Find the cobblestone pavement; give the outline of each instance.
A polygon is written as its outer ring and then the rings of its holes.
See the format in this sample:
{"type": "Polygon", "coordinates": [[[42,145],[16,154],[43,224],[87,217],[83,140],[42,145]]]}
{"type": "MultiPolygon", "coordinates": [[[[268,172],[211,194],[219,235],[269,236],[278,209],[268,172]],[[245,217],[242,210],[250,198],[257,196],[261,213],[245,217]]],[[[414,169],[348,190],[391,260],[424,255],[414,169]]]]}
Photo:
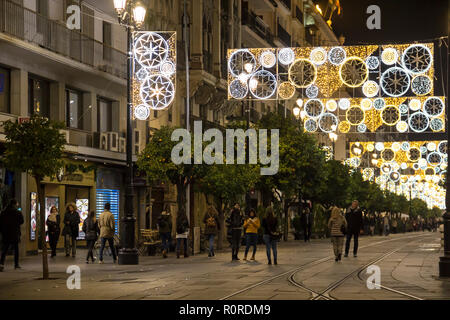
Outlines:
{"type": "Polygon", "coordinates": [[[105,257],[105,265],[84,263],[85,250],[79,250],[77,258],[59,256],[49,261],[52,280],[39,280],[41,273],[41,258],[36,256],[21,259],[22,270],[13,270],[12,257],[8,257],[4,273],[0,273],[0,299],[194,299],[296,299],[450,299],[450,280],[438,279],[438,262],[441,252],[439,233],[419,232],[386,236],[361,237],[358,258],[351,256],[336,263],[332,254],[332,247],[329,239],[312,240],[309,244],[299,241],[280,242],[278,265],[267,265],[264,246],[259,246],[255,261],[231,262],[229,250],[219,253],[212,259],[203,254],[177,260],[172,252],[167,260],[159,256],[149,257],[140,257],[140,264],[136,266],[113,265],[111,257],[105,257]],[[66,283],[69,276],[66,272],[69,265],[78,265],[81,270],[81,290],[68,290],[66,283]],[[367,269],[371,265],[379,266],[381,273],[381,289],[369,290],[366,285],[367,269]]]}

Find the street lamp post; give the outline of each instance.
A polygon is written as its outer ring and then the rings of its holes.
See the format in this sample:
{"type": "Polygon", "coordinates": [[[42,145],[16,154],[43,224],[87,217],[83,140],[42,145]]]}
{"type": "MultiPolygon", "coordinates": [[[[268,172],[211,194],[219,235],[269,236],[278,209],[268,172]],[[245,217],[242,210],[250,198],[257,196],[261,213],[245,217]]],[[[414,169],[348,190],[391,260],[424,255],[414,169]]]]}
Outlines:
{"type": "Polygon", "coordinates": [[[329,133],[329,137],[332,143],[332,148],[333,154],[332,152],[333,158],[334,161],[335,159],[335,142],[337,141],[338,137],[338,136],[334,131],[329,133]]]}
{"type": "Polygon", "coordinates": [[[134,200],[133,187],[133,173],[132,146],[133,142],[132,137],[133,130],[132,125],[132,113],[133,111],[131,98],[132,94],[132,61],[133,57],[132,50],[132,31],[140,27],[145,20],[146,9],[138,1],[114,0],[114,6],[118,15],[119,23],[125,27],[127,32],[127,124],[126,147],[126,159],[128,172],[127,173],[128,179],[126,187],[125,200],[125,215],[122,220],[123,231],[120,238],[121,246],[118,256],[118,263],[122,265],[133,265],[138,264],[138,252],[135,245],[135,225],[136,219],[134,215],[133,200],[134,200]]]}

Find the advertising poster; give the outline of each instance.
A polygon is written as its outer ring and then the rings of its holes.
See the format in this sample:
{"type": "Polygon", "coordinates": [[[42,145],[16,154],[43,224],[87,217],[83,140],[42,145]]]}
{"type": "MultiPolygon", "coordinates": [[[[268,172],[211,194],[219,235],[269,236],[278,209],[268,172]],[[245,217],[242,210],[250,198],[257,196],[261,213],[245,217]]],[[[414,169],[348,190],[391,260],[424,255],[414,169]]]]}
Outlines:
{"type": "Polygon", "coordinates": [[[88,216],[89,208],[89,200],[87,199],[76,199],[76,204],[77,210],[80,216],[79,235],[80,236],[76,239],[83,240],[85,239],[85,235],[83,231],[82,232],[82,227],[85,220],[88,216]]]}
{"type": "Polygon", "coordinates": [[[35,239],[36,241],[37,220],[37,195],[35,192],[31,192],[30,197],[30,240],[34,241],[35,239]]]}

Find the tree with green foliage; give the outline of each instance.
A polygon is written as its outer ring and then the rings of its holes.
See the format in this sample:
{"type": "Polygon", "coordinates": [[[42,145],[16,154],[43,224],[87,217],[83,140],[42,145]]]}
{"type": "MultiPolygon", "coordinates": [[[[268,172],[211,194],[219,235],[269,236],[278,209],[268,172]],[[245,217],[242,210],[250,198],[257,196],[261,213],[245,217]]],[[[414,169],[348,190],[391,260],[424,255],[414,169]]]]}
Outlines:
{"type": "Polygon", "coordinates": [[[429,210],[428,215],[428,217],[438,218],[442,217],[443,213],[444,213],[443,210],[435,206],[433,208],[429,210]]]}
{"type": "Polygon", "coordinates": [[[322,173],[321,171],[322,179],[319,184],[318,193],[314,196],[315,200],[319,202],[327,208],[333,206],[337,206],[343,209],[347,204],[351,179],[350,172],[350,168],[346,165],[339,161],[333,160],[329,160],[324,163],[322,173]]]}
{"type": "Polygon", "coordinates": [[[38,233],[42,250],[43,279],[48,279],[49,275],[47,255],[47,247],[45,233],[45,200],[44,189],[42,182],[45,177],[54,177],[63,165],[62,157],[66,141],[64,135],[60,133],[60,129],[65,127],[64,123],[52,121],[46,118],[34,114],[27,122],[9,121],[4,122],[4,129],[6,137],[5,150],[3,161],[4,165],[11,170],[29,173],[34,178],[37,189],[37,200],[40,205],[38,209],[39,224],[38,233]]]}
{"type": "Polygon", "coordinates": [[[412,198],[411,204],[410,217],[415,218],[416,218],[419,216],[423,217],[427,214],[428,210],[428,208],[426,202],[418,198],[414,198],[413,200],[412,198]]]}

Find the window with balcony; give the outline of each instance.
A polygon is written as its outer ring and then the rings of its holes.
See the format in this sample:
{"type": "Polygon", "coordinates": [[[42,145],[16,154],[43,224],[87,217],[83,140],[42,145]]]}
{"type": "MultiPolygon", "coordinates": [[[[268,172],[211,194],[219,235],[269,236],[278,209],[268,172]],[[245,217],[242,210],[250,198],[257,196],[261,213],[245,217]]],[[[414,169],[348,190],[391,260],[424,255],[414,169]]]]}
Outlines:
{"type": "Polygon", "coordinates": [[[10,113],[10,70],[6,69],[0,67],[0,112],[10,113]]]}
{"type": "Polygon", "coordinates": [[[37,19],[37,32],[41,33],[42,34],[46,34],[47,32],[46,28],[47,28],[46,19],[48,16],[48,0],[37,0],[36,3],[36,10],[38,14],[37,19]]]}
{"type": "Polygon", "coordinates": [[[112,131],[113,125],[113,116],[112,114],[113,110],[112,101],[104,98],[99,98],[98,101],[98,114],[97,118],[98,126],[98,132],[108,132],[112,131]]]}
{"type": "Polygon", "coordinates": [[[75,90],[70,89],[66,89],[66,101],[67,113],[66,111],[67,117],[67,126],[70,128],[80,129],[84,129],[83,126],[83,118],[84,114],[83,109],[83,96],[82,92],[75,90]]]}
{"type": "Polygon", "coordinates": [[[43,79],[33,77],[29,77],[29,112],[31,115],[36,114],[46,117],[49,117],[49,113],[50,107],[49,109],[50,97],[50,83],[43,79]]]}

